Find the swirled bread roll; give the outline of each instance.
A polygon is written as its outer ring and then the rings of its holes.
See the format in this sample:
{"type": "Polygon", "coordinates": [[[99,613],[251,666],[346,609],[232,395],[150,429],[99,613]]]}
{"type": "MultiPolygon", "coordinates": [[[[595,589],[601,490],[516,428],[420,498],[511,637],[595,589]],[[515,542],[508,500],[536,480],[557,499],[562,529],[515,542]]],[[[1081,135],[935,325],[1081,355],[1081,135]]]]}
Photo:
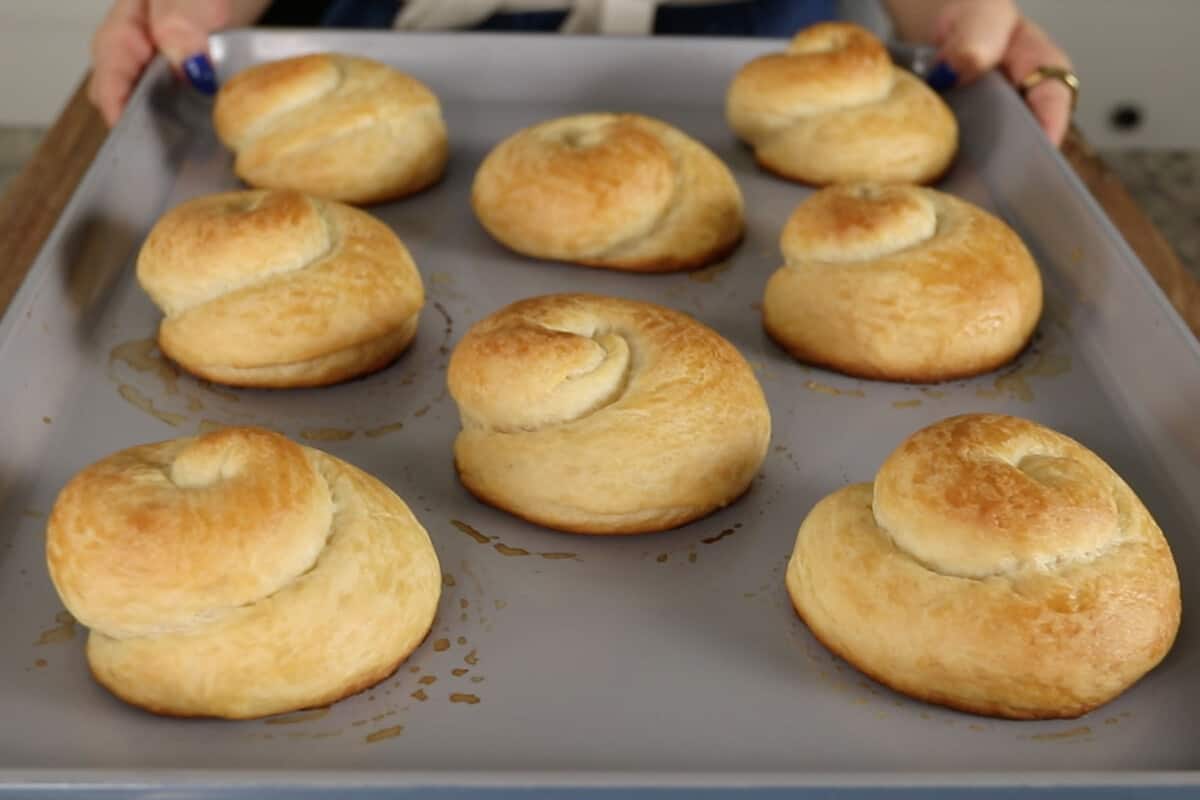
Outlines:
{"type": "Polygon", "coordinates": [[[987,372],[1013,359],[1031,338],[1043,306],[1040,272],[1019,237],[1002,221],[970,203],[928,188],[860,184],[823,188],[798,206],[782,233],[781,244],[786,264],[768,280],[762,305],[767,333],[798,359],[860,377],[915,382],[935,382],[987,372]]]}
{"type": "Polygon", "coordinates": [[[653,272],[696,268],[721,258],[735,248],[743,232],[743,203],[741,193],[728,168],[705,146],[664,122],[636,114],[585,114],[551,120],[520,131],[497,146],[484,160],[473,182],[472,203],[480,222],[493,237],[514,251],[532,257],[621,270],[653,272]]]}
{"type": "Polygon", "coordinates": [[[371,686],[391,674],[423,639],[432,624],[440,595],[441,571],[429,537],[402,500],[380,482],[351,465],[265,430],[228,429],[203,436],[135,447],[110,456],[83,470],[60,492],[47,525],[47,559],[52,580],[69,612],[90,629],[86,656],[96,680],[125,701],[162,715],[249,718],[327,704],[371,686]]]}
{"type": "Polygon", "coordinates": [[[183,203],[165,214],[151,231],[137,258],[137,280],[166,315],[157,334],[161,351],[190,372],[218,383],[254,387],[318,386],[341,381],[382,368],[399,356],[415,336],[424,297],[422,280],[406,248],[388,227],[359,209],[286,191],[244,191],[205,196],[183,203]]]}
{"type": "Polygon", "coordinates": [[[820,642],[873,678],[915,698],[981,714],[1022,719],[1073,718],[1110,701],[1158,664],[1172,646],[1180,621],[1180,584],[1170,549],[1157,524],[1132,490],[1099,457],[1067,437],[1023,419],[993,415],[970,415],[946,419],[912,435],[883,463],[873,483],[844,487],[816,504],[801,526],[785,580],[797,611],[820,642]]]}
{"type": "Polygon", "coordinates": [[[894,66],[883,44],[868,31],[850,23],[820,23],[796,34],[786,52],[769,54],[749,62],[737,73],[726,95],[726,118],[738,137],[752,146],[759,164],[780,176],[815,185],[859,181],[931,183],[947,170],[957,150],[958,130],[954,115],[938,95],[910,73],[894,66]]]}
{"type": "Polygon", "coordinates": [[[219,90],[212,115],[217,135],[235,154],[234,173],[254,188],[288,189],[353,204],[368,204],[410,195],[439,180],[448,159],[447,135],[437,97],[419,81],[388,66],[368,59],[338,54],[316,54],[261,64],[238,73],[219,90]]]}
{"type": "Polygon", "coordinates": [[[770,418],[764,395],[750,367],[733,346],[715,332],[683,314],[648,303],[590,295],[552,295],[520,301],[473,325],[453,352],[448,373],[449,389],[461,413],[462,429],[455,442],[455,461],[462,483],[483,501],[545,526],[576,533],[618,534],[654,531],[681,525],[733,502],[749,487],[765,456],[770,434],[770,418]]]}

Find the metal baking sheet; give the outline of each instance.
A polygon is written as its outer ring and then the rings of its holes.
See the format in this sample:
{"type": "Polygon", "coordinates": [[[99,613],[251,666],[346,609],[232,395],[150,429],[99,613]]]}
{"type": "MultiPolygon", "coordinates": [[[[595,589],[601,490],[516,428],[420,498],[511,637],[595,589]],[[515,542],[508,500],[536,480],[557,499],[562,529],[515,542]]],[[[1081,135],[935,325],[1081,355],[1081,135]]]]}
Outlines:
{"type": "Polygon", "coordinates": [[[379,796],[554,795],[568,787],[592,798],[736,788],[765,795],[896,792],[919,798],[969,787],[995,796],[1029,787],[1090,795],[1097,788],[1143,787],[1183,795],[1200,789],[1200,639],[1189,610],[1200,606],[1200,414],[1200,350],[1153,282],[1009,89],[996,78],[948,96],[962,125],[962,152],[942,187],[998,212],[1025,238],[1045,272],[1048,303],[1035,343],[1012,368],[973,380],[921,388],[850,379],[795,364],[763,335],[758,304],[766,279],[778,265],[781,224],[809,190],[760,173],[722,121],[723,89],[742,62],[778,44],[764,41],[596,40],[526,36],[233,32],[214,40],[220,74],[305,51],[343,50],[382,59],[425,79],[442,98],[454,148],[446,179],[423,195],[371,209],[405,240],[424,275],[429,297],[414,347],[393,366],[366,379],[316,391],[241,391],[207,385],[171,370],[149,344],[160,315],[136,285],[131,258],[159,213],[189,197],[235,187],[230,158],[211,134],[207,103],[178,87],[160,63],[149,70],[0,325],[0,634],[0,792],[57,796],[86,790],[110,796],[379,796]],[[270,426],[348,460],[380,477],[406,499],[431,533],[447,576],[436,630],[409,662],[383,684],[325,710],[244,723],[160,719],[123,705],[89,680],[82,634],[64,614],[43,566],[44,524],[55,494],[72,474],[110,451],[241,422],[270,426]],[[1033,418],[1081,440],[1111,463],[1144,499],[1170,540],[1184,582],[1184,624],[1174,650],[1157,670],[1115,702],[1077,721],[1024,723],[984,719],[910,701],[869,681],[815,643],[788,605],[782,574],[800,521],[817,499],[850,481],[869,480],[884,457],[909,433],[944,416],[992,410],[1033,418]],[[730,338],[756,367],[775,420],[772,450],[751,492],[733,507],[671,533],[613,539],[576,537],[540,529],[475,502],[456,482],[450,454],[458,419],[443,384],[449,351],[472,321],[519,297],[580,289],[656,301],[689,312],[730,338]],[[749,235],[729,260],[693,274],[628,275],[525,260],[491,242],[472,217],[467,194],[476,165],[499,138],[544,118],[597,108],[655,114],[706,142],[732,167],[745,193],[749,235]]]}

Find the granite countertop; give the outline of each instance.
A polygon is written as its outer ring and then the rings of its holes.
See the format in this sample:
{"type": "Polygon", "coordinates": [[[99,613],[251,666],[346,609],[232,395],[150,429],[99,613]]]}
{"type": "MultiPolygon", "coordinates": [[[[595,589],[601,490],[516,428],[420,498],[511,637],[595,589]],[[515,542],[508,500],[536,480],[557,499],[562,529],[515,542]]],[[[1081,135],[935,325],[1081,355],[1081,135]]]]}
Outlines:
{"type": "Polygon", "coordinates": [[[1200,280],[1200,150],[1104,150],[1099,154],[1118,176],[1135,200],[1171,245],[1187,269],[1200,280]]]}
{"type": "MultiPolygon", "coordinates": [[[[1105,150],[1100,155],[1119,177],[1135,200],[1167,239],[1187,268],[1200,280],[1200,149],[1179,151],[1151,150],[1105,150]]],[[[35,128],[0,128],[0,192],[35,150],[42,131],[35,128]]]]}

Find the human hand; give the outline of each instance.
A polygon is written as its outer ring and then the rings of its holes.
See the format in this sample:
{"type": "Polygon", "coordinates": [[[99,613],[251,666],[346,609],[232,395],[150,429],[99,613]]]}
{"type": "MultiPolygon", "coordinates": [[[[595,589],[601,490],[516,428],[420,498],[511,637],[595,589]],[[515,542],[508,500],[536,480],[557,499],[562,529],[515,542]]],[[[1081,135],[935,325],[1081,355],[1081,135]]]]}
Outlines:
{"type": "Polygon", "coordinates": [[[111,127],[117,121],[140,75],[156,53],[161,52],[179,74],[186,60],[194,65],[193,83],[203,90],[215,91],[215,82],[207,55],[209,34],[228,25],[233,18],[234,0],[116,0],[92,39],[92,73],[88,87],[88,96],[111,127]]]}
{"type": "MultiPolygon", "coordinates": [[[[1012,0],[954,0],[944,5],[935,21],[934,42],[938,47],[939,59],[957,73],[959,83],[968,83],[992,68],[1000,68],[1014,86],[1020,87],[1023,81],[1043,65],[1071,69],[1071,61],[1040,27],[1023,17],[1012,0]]],[[[1060,145],[1068,128],[1074,99],[1072,90],[1058,80],[1045,80],[1024,94],[1026,101],[1047,136],[1056,146],[1060,145]]]]}

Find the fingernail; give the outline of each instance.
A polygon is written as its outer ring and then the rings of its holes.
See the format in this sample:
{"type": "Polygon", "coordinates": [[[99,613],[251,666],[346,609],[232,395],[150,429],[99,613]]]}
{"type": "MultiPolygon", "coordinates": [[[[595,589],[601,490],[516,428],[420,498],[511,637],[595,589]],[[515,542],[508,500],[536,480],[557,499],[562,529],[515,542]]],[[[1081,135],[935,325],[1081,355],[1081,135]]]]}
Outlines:
{"type": "Polygon", "coordinates": [[[214,95],[217,91],[217,83],[215,71],[207,54],[200,53],[190,57],[183,62],[182,69],[190,84],[198,91],[208,95],[214,95]]]}
{"type": "Polygon", "coordinates": [[[951,88],[957,84],[958,80],[958,74],[945,62],[938,62],[930,72],[926,79],[928,85],[936,91],[940,92],[951,88]]]}

